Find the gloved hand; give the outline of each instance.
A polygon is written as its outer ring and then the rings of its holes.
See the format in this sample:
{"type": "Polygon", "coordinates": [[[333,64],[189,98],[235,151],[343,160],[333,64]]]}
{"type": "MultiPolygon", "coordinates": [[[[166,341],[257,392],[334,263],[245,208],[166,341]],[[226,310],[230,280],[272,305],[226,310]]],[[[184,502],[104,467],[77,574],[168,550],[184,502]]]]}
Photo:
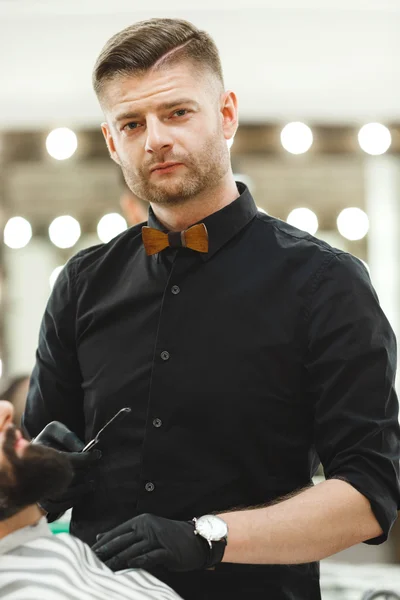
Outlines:
{"type": "Polygon", "coordinates": [[[32,442],[34,444],[41,444],[47,446],[64,453],[68,458],[74,471],[74,476],[69,486],[61,495],[51,499],[40,499],[40,505],[45,511],[49,513],[48,518],[49,523],[55,520],[62,514],[77,503],[84,495],[93,490],[93,482],[90,477],[90,469],[94,463],[98,461],[101,456],[101,452],[96,449],[88,452],[82,453],[81,452],[85,445],[79,438],[62,423],[57,421],[53,421],[44,428],[32,442]]]}
{"type": "Polygon", "coordinates": [[[162,566],[172,571],[188,571],[208,568],[212,564],[210,547],[205,539],[194,533],[194,526],[193,522],[172,520],[149,514],[142,514],[131,519],[104,534],[98,536],[98,541],[93,545],[92,549],[101,560],[113,571],[136,567],[148,570],[154,567],[162,566]]]}

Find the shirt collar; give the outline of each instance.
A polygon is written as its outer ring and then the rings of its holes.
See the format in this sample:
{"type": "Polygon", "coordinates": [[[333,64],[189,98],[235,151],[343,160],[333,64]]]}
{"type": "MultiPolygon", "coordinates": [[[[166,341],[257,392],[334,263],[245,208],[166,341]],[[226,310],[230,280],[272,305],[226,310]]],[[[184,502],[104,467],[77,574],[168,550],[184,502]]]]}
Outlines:
{"type": "MultiPolygon", "coordinates": [[[[246,185],[240,182],[236,182],[240,196],[232,202],[220,210],[201,220],[206,226],[209,238],[209,249],[207,253],[199,253],[204,261],[210,258],[253,219],[257,213],[257,207],[246,185]]],[[[167,232],[166,228],[159,222],[150,206],[149,213],[148,226],[167,232]]]]}
{"type": "Polygon", "coordinates": [[[50,530],[47,521],[45,517],[42,517],[36,524],[27,526],[19,529],[9,534],[0,540],[0,555],[10,552],[16,548],[38,538],[49,537],[53,535],[50,530]]]}

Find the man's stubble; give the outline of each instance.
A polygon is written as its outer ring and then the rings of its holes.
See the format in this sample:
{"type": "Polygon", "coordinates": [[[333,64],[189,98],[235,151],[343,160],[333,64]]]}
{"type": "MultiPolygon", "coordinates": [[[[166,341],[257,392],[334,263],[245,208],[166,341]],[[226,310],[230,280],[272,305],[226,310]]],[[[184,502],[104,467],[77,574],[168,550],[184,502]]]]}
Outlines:
{"type": "Polygon", "coordinates": [[[168,153],[152,159],[151,165],[140,168],[136,173],[132,168],[129,162],[120,158],[121,166],[127,185],[135,195],[150,203],[168,205],[172,206],[186,203],[206,191],[216,188],[230,167],[230,153],[221,128],[206,139],[200,150],[194,155],[180,155],[172,153],[168,153]],[[178,176],[174,174],[158,175],[151,174],[149,170],[152,165],[169,161],[182,162],[185,166],[181,169],[183,173],[178,176]],[[158,183],[155,178],[159,178],[158,183]]]}

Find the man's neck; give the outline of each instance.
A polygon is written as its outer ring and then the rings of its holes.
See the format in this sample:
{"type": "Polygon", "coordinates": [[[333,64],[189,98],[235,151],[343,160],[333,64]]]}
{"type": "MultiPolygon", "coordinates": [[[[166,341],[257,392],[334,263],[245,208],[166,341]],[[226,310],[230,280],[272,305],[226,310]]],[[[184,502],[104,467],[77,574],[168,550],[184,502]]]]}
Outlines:
{"type": "Polygon", "coordinates": [[[201,194],[192,199],[177,205],[151,204],[154,213],[158,220],[170,231],[181,231],[202,220],[208,216],[220,210],[235,200],[240,195],[231,171],[223,180],[219,186],[210,190],[206,190],[201,194]]]}
{"type": "Polygon", "coordinates": [[[0,522],[0,539],[1,539],[12,533],[17,530],[27,526],[36,524],[40,519],[43,516],[38,506],[35,504],[27,507],[23,509],[11,517],[0,522]]]}

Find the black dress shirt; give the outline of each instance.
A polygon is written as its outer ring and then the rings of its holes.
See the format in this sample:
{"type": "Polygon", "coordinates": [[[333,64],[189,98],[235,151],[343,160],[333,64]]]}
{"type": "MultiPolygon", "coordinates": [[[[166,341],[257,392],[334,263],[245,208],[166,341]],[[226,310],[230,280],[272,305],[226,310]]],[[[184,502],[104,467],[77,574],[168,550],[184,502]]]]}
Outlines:
{"type": "MultiPolygon", "coordinates": [[[[174,519],[187,519],[211,512],[263,504],[308,485],[321,460],[327,478],[342,477],[367,497],[385,534],[371,543],[384,541],[395,519],[399,500],[398,462],[399,456],[398,405],[393,386],[396,360],[395,337],[381,309],[366,270],[359,260],[281,221],[259,212],[247,188],[238,182],[240,198],[203,220],[209,233],[209,252],[203,255],[189,249],[169,249],[150,257],[145,254],[139,224],[107,243],[82,251],[70,260],[56,282],[43,319],[24,423],[33,437],[51,420],[60,420],[87,442],[123,406],[133,410],[102,442],[103,457],[91,475],[96,489],[73,509],[71,532],[92,545],[97,535],[140,513],[148,512],[174,519]]],[[[250,598],[312,600],[319,598],[318,563],[292,566],[219,565],[214,571],[167,575],[167,581],[187,600],[250,598]]],[[[149,225],[163,229],[150,209],[149,225]]]]}

